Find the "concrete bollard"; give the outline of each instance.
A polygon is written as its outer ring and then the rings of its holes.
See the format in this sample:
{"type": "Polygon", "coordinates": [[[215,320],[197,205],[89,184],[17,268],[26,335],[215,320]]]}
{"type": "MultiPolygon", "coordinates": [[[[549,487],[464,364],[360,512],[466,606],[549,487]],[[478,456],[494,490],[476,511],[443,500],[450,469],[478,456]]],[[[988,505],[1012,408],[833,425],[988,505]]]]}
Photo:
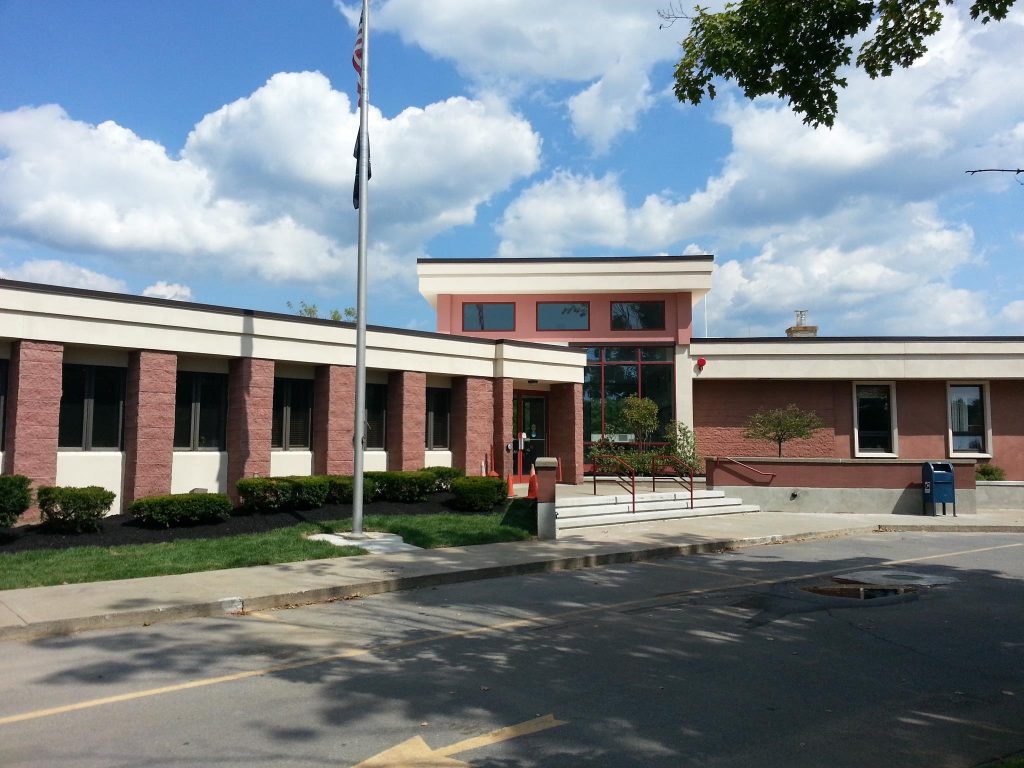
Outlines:
{"type": "Polygon", "coordinates": [[[535,460],[535,467],[537,478],[537,526],[539,539],[556,539],[556,522],[555,493],[558,465],[557,459],[549,457],[541,457],[535,460]]]}

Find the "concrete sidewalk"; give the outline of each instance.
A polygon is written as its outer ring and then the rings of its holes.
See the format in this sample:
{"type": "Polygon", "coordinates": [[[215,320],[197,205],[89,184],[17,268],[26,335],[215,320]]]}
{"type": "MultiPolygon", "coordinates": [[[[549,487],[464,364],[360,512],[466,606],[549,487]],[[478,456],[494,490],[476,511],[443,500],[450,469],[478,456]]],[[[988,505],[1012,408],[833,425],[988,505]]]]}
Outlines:
{"type": "Polygon", "coordinates": [[[595,528],[554,541],[533,541],[369,555],[148,578],[0,591],[0,640],[22,640],[94,629],[134,626],[226,613],[270,609],[429,586],[513,575],[581,568],[795,540],[827,538],[885,530],[928,530],[1024,533],[1024,511],[978,513],[965,517],[782,513],[750,513],[595,528]]]}

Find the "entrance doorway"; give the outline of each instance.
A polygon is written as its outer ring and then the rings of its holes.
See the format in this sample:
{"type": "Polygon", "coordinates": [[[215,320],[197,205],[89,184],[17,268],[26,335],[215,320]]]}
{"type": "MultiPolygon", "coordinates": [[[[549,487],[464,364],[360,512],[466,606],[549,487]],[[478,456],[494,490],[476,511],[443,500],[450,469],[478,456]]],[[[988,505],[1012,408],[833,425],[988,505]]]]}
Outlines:
{"type": "Polygon", "coordinates": [[[518,475],[520,471],[520,438],[524,432],[522,455],[522,476],[515,482],[524,482],[524,477],[529,476],[537,458],[547,455],[547,399],[544,393],[515,392],[513,396],[513,456],[512,473],[518,475]]]}

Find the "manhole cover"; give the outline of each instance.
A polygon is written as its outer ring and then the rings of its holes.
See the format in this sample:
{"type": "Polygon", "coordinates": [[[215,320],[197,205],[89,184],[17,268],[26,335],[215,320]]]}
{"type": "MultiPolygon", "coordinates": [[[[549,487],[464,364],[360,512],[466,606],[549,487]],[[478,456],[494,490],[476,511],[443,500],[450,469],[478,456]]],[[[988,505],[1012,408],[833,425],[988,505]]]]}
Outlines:
{"type": "Polygon", "coordinates": [[[811,593],[825,596],[861,600],[867,600],[911,594],[917,593],[917,586],[898,586],[863,584],[839,584],[833,585],[802,587],[803,590],[811,593]]]}
{"type": "Polygon", "coordinates": [[[857,572],[853,572],[835,576],[833,580],[839,583],[864,584],[891,586],[912,586],[929,587],[950,584],[958,581],[954,577],[928,573],[892,570],[888,569],[877,569],[857,572]]]}

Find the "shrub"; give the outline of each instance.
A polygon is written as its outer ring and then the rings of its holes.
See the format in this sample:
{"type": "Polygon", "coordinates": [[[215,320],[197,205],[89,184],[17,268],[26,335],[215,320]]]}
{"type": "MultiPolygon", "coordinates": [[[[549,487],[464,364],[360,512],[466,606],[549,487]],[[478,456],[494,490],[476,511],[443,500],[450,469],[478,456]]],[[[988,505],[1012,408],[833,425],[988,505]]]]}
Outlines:
{"type": "Polygon", "coordinates": [[[424,468],[423,472],[433,474],[435,481],[432,492],[442,492],[450,490],[452,481],[457,478],[465,476],[462,469],[451,467],[435,466],[424,468]]]}
{"type": "Polygon", "coordinates": [[[386,501],[412,503],[424,501],[434,486],[435,478],[433,474],[423,471],[413,471],[409,472],[379,472],[365,473],[365,475],[372,478],[376,486],[376,498],[386,501]]]}
{"type": "Polygon", "coordinates": [[[771,441],[777,444],[779,457],[783,456],[783,444],[789,440],[807,438],[816,431],[823,428],[824,424],[814,411],[806,411],[791,403],[784,409],[759,410],[749,416],[745,424],[744,437],[753,440],[771,441]]]}
{"type": "Polygon", "coordinates": [[[128,512],[131,516],[146,524],[170,527],[217,521],[227,519],[233,511],[233,505],[226,494],[190,494],[186,493],[145,497],[134,501],[130,506],[128,512]]]}
{"type": "Polygon", "coordinates": [[[41,486],[37,490],[37,502],[41,511],[41,519],[44,524],[54,529],[72,532],[95,531],[100,527],[100,520],[109,510],[117,494],[98,486],[69,487],[41,486]]]}
{"type": "MultiPolygon", "coordinates": [[[[343,504],[347,505],[353,503],[353,477],[341,475],[324,475],[328,488],[326,503],[331,504],[343,504]]],[[[363,484],[363,500],[364,504],[372,502],[376,495],[376,483],[374,479],[364,473],[363,484]]]]}
{"type": "Polygon", "coordinates": [[[451,489],[454,495],[453,505],[458,509],[466,511],[488,511],[507,497],[507,486],[502,478],[486,477],[462,477],[452,480],[451,489]]]}
{"type": "Polygon", "coordinates": [[[325,505],[329,496],[330,484],[326,476],[290,476],[282,479],[289,481],[291,490],[290,499],[291,508],[298,510],[304,510],[317,509],[325,505]]]}
{"type": "Polygon", "coordinates": [[[677,457],[688,464],[696,474],[703,474],[703,463],[697,448],[695,436],[691,428],[682,422],[674,421],[669,423],[665,430],[664,436],[668,444],[664,452],[677,457]]]}
{"type": "Polygon", "coordinates": [[[1002,481],[1006,479],[1005,471],[1000,467],[987,463],[978,463],[975,468],[976,479],[984,481],[1002,481]]]}
{"type": "Polygon", "coordinates": [[[29,478],[22,475],[0,475],[0,528],[12,526],[18,519],[31,505],[32,498],[31,491],[31,482],[29,478]]]}
{"type": "Polygon", "coordinates": [[[249,511],[256,512],[274,512],[291,507],[293,494],[292,484],[287,478],[273,477],[241,478],[236,484],[242,507],[249,511]]]}

